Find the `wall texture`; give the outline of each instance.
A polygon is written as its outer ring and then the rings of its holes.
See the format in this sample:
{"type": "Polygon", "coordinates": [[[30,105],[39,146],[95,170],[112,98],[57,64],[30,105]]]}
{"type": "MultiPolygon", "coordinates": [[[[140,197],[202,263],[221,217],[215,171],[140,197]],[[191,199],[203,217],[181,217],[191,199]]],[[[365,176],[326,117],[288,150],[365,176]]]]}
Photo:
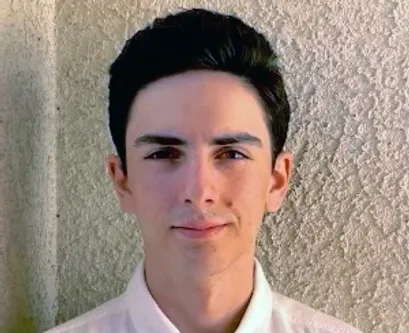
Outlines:
{"type": "Polygon", "coordinates": [[[0,10],[0,42],[0,165],[8,171],[0,176],[2,187],[0,227],[0,289],[0,323],[25,323],[39,330],[53,325],[54,314],[58,322],[63,322],[121,293],[142,253],[142,245],[137,222],[121,213],[104,168],[104,158],[111,150],[105,123],[108,66],[129,36],[156,16],[191,6],[205,7],[236,14],[266,34],[280,55],[293,109],[293,116],[287,148],[296,154],[296,165],[289,197],[282,210],[263,224],[258,243],[258,255],[275,290],[346,321],[367,333],[409,333],[409,171],[409,8],[404,0],[340,0],[336,1],[256,0],[225,1],[173,0],[53,1],[45,0],[29,5],[25,2],[0,0],[5,10],[0,10]],[[58,171],[55,185],[55,162],[58,171]]]}
{"type": "Polygon", "coordinates": [[[17,333],[38,331],[52,325],[55,320],[57,290],[56,287],[56,192],[55,159],[57,114],[55,110],[56,83],[55,78],[55,39],[54,0],[41,0],[34,2],[0,0],[0,164],[1,168],[0,181],[1,186],[0,223],[0,333],[17,333]]]}

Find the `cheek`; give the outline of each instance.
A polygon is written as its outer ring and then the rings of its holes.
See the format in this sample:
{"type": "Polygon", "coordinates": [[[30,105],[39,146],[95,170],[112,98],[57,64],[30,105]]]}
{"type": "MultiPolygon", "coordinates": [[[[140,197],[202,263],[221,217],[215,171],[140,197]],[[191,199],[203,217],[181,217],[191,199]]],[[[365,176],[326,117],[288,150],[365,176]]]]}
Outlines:
{"type": "Polygon", "coordinates": [[[150,171],[140,167],[133,169],[132,175],[130,175],[130,184],[132,192],[132,198],[134,206],[135,214],[141,218],[151,221],[153,220],[160,219],[161,215],[166,208],[167,204],[170,200],[169,198],[171,194],[170,192],[172,188],[167,180],[163,179],[154,172],[148,172],[150,171]]]}
{"type": "Polygon", "coordinates": [[[255,172],[249,172],[247,173],[242,173],[236,180],[231,182],[231,188],[227,191],[232,194],[229,201],[233,207],[241,212],[242,219],[253,221],[263,215],[266,201],[266,196],[268,189],[268,178],[259,173],[255,172]]]}

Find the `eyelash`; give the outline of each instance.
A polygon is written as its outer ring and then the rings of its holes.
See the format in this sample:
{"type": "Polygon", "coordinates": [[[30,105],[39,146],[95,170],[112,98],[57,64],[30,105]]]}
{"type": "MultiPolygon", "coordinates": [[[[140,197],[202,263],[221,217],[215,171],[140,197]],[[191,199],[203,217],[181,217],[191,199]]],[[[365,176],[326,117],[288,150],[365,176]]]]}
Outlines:
{"type": "MultiPolygon", "coordinates": [[[[152,160],[171,159],[172,161],[172,158],[167,157],[171,153],[175,153],[179,155],[180,158],[181,153],[177,149],[171,148],[163,148],[151,154],[144,158],[145,159],[152,160]],[[158,158],[154,158],[155,155],[159,155],[157,154],[164,155],[162,154],[167,154],[167,155],[166,157],[158,158]]],[[[178,159],[173,157],[173,160],[178,159]]]]}
{"type": "Polygon", "coordinates": [[[239,151],[234,149],[227,149],[223,151],[219,156],[227,153],[232,154],[238,154],[242,156],[239,158],[230,158],[233,159],[240,159],[238,160],[244,159],[248,159],[248,157],[246,155],[239,151]]]}
{"type": "MultiPolygon", "coordinates": [[[[171,160],[175,160],[179,159],[181,155],[184,155],[178,150],[170,147],[168,148],[164,148],[157,151],[145,157],[144,159],[149,160],[165,160],[163,159],[171,160]],[[169,157],[170,154],[177,154],[178,156],[173,158],[169,157]],[[158,154],[163,156],[161,157],[153,157],[158,154]]],[[[232,154],[238,154],[242,156],[239,158],[227,158],[229,159],[240,160],[245,159],[249,159],[249,157],[243,153],[235,149],[230,148],[226,148],[217,156],[223,155],[227,153],[232,154]]]]}

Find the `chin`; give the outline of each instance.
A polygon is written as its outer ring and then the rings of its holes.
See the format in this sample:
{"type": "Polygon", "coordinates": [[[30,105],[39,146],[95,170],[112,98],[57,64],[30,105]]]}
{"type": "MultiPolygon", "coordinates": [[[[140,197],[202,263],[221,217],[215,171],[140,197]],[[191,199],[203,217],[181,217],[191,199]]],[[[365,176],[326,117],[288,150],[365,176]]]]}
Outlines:
{"type": "Polygon", "coordinates": [[[191,274],[195,276],[200,277],[216,275],[223,272],[228,269],[238,261],[242,256],[242,254],[238,254],[228,253],[220,251],[219,252],[214,248],[210,248],[204,253],[198,253],[196,250],[194,254],[190,254],[185,253],[185,257],[187,266],[191,274]]]}

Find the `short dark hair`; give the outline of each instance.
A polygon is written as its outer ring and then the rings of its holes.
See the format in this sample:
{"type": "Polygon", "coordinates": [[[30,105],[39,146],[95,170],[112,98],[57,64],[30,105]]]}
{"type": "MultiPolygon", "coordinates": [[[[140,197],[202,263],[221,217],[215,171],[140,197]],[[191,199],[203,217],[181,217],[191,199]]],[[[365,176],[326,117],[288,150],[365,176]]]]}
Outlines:
{"type": "Polygon", "coordinates": [[[149,84],[161,78],[193,70],[206,70],[227,72],[240,77],[257,91],[264,107],[266,123],[270,134],[273,160],[273,166],[277,156],[282,150],[287,137],[290,109],[284,83],[277,64],[277,56],[264,36],[235,16],[223,14],[203,9],[194,8],[161,18],[157,18],[148,26],[134,35],[127,41],[120,54],[110,67],[108,119],[112,139],[122,164],[122,170],[127,174],[126,163],[125,136],[131,106],[138,92],[149,84]]]}

